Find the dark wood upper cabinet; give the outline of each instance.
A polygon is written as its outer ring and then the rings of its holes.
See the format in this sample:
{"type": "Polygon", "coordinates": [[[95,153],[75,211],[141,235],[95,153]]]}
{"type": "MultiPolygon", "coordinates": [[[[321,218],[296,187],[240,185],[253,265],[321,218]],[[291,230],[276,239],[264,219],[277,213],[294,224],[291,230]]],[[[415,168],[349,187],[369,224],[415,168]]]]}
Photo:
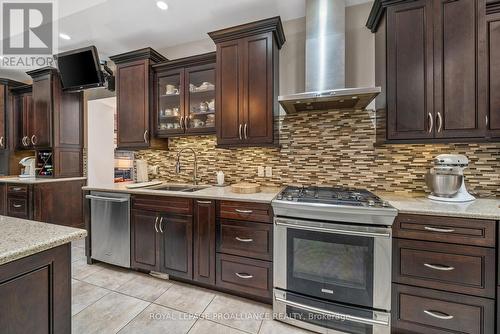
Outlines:
{"type": "Polygon", "coordinates": [[[32,85],[27,85],[22,87],[12,90],[14,95],[14,131],[13,135],[14,147],[15,150],[23,150],[32,149],[29,141],[30,139],[30,118],[33,112],[33,108],[32,85]]]}
{"type": "Polygon", "coordinates": [[[24,85],[22,83],[14,81],[7,79],[0,78],[0,151],[5,153],[14,148],[12,141],[12,136],[13,132],[9,124],[13,121],[10,119],[14,114],[13,109],[15,108],[14,103],[15,100],[11,92],[11,90],[24,85]]]}
{"type": "Polygon", "coordinates": [[[216,56],[215,52],[159,63],[153,66],[154,72],[154,94],[155,100],[154,117],[154,133],[156,137],[163,138],[186,135],[196,135],[211,134],[215,132],[215,68],[216,56]]]}
{"type": "Polygon", "coordinates": [[[434,134],[433,120],[434,116],[433,107],[433,66],[432,53],[433,47],[432,43],[433,39],[432,20],[433,13],[432,0],[420,0],[415,2],[405,3],[387,8],[387,119],[388,139],[433,138],[434,134]]]}
{"type": "Polygon", "coordinates": [[[111,60],[116,64],[117,112],[118,141],[117,145],[119,149],[133,149],[148,148],[150,145],[151,134],[150,123],[150,109],[152,108],[153,102],[151,94],[153,79],[151,65],[167,59],[151,48],[146,48],[110,57],[111,60]]]}
{"type": "Polygon", "coordinates": [[[27,149],[36,150],[37,166],[37,176],[50,177],[75,177],[83,175],[83,93],[63,91],[61,82],[57,70],[53,68],[48,67],[26,72],[33,78],[32,93],[32,107],[28,98],[22,102],[22,114],[17,117],[23,121],[20,129],[18,128],[17,140],[27,149]]]}
{"type": "Polygon", "coordinates": [[[500,1],[495,6],[487,7],[488,12],[486,17],[487,25],[487,45],[488,83],[487,126],[488,136],[496,138],[500,138],[500,1]]]}
{"type": "Polygon", "coordinates": [[[377,85],[382,86],[383,93],[377,98],[378,129],[386,131],[377,131],[379,141],[396,142],[417,142],[484,141],[495,136],[496,127],[500,128],[500,116],[496,116],[498,108],[490,107],[497,104],[496,93],[491,94],[491,86],[495,87],[495,79],[500,73],[500,67],[496,66],[495,47],[496,30],[500,25],[495,26],[495,20],[492,15],[486,26],[486,10],[493,5],[483,0],[409,0],[407,1],[381,1],[375,2],[366,26],[377,34],[376,79],[377,85]],[[488,98],[488,77],[489,75],[490,93],[488,98]]]}
{"type": "Polygon", "coordinates": [[[274,134],[274,116],[279,112],[277,100],[279,89],[279,50],[285,42],[285,38],[280,17],[267,19],[213,32],[208,33],[217,45],[216,96],[217,100],[216,121],[217,142],[219,146],[253,146],[277,144],[277,139],[274,134]]]}
{"type": "Polygon", "coordinates": [[[436,138],[453,138],[484,137],[486,92],[484,49],[486,36],[485,31],[485,0],[461,0],[455,1],[439,0],[434,2],[434,66],[435,94],[436,138]]]}
{"type": "Polygon", "coordinates": [[[215,259],[216,251],[216,236],[215,201],[209,200],[194,200],[194,219],[193,234],[194,238],[193,243],[193,247],[194,251],[193,256],[193,279],[199,282],[212,285],[215,285],[216,269],[215,259]]]}

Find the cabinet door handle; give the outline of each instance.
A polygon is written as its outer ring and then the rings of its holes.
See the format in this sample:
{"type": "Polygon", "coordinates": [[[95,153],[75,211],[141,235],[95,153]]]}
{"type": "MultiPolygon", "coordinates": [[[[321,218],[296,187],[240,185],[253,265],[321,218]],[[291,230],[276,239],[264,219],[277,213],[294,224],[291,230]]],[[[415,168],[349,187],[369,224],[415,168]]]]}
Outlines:
{"type": "Polygon", "coordinates": [[[249,238],[248,239],[237,237],[235,237],[236,240],[242,242],[246,243],[253,242],[253,239],[249,238]]]}
{"type": "Polygon", "coordinates": [[[245,123],[244,128],[244,136],[245,140],[248,139],[248,127],[247,123],[245,123]]]}
{"type": "Polygon", "coordinates": [[[431,113],[429,111],[428,116],[429,125],[428,129],[428,133],[431,133],[433,128],[433,118],[431,113]]]}
{"type": "Polygon", "coordinates": [[[239,139],[242,140],[243,139],[242,136],[242,124],[239,124],[239,131],[238,129],[239,135],[239,139]]]}
{"type": "Polygon", "coordinates": [[[438,127],[437,131],[438,133],[442,131],[443,121],[442,116],[440,112],[438,112],[437,114],[438,122],[439,120],[438,127]]]}
{"type": "Polygon", "coordinates": [[[211,201],[203,201],[197,200],[197,203],[200,204],[210,204],[213,202],[211,201]]]}
{"type": "Polygon", "coordinates": [[[31,142],[34,144],[32,145],[37,145],[37,139],[36,135],[32,135],[31,138],[31,142]]]}
{"type": "Polygon", "coordinates": [[[148,134],[148,130],[145,130],[143,135],[144,141],[147,145],[148,142],[148,136],[147,138],[148,134]]]}
{"type": "Polygon", "coordinates": [[[455,231],[455,229],[445,229],[432,227],[426,226],[425,225],[424,229],[429,231],[443,233],[451,233],[455,231]]]}
{"type": "Polygon", "coordinates": [[[184,129],[184,119],[183,115],[180,119],[180,125],[181,129],[184,129]]]}
{"type": "Polygon", "coordinates": [[[247,214],[253,213],[253,211],[251,210],[244,210],[240,209],[236,209],[234,210],[238,213],[242,213],[247,214]]]}
{"type": "Polygon", "coordinates": [[[0,139],[0,146],[3,147],[4,147],[4,140],[5,142],[4,136],[1,136],[0,139]]]}
{"type": "Polygon", "coordinates": [[[23,206],[20,204],[13,204],[14,209],[15,208],[19,208],[23,206]]]}
{"type": "Polygon", "coordinates": [[[432,317],[443,320],[450,320],[454,318],[454,316],[446,314],[446,313],[439,312],[427,310],[424,310],[424,313],[432,317]]]}
{"type": "Polygon", "coordinates": [[[164,230],[163,232],[162,225],[163,221],[163,217],[161,217],[160,220],[159,225],[159,229],[162,234],[163,234],[164,230]]]}
{"type": "Polygon", "coordinates": [[[188,127],[189,121],[188,117],[185,117],[184,120],[184,129],[187,129],[188,127]]]}
{"type": "Polygon", "coordinates": [[[25,136],[22,138],[22,142],[23,146],[27,147],[25,146],[27,146],[26,140],[27,136],[25,136]]]}
{"type": "Polygon", "coordinates": [[[450,266],[439,265],[433,264],[424,263],[424,267],[425,266],[432,269],[436,270],[445,271],[451,271],[455,269],[454,267],[450,266]]]}
{"type": "Polygon", "coordinates": [[[489,123],[489,118],[487,114],[485,117],[485,121],[486,129],[488,127],[489,123]]]}
{"type": "Polygon", "coordinates": [[[25,140],[26,146],[29,146],[30,144],[30,138],[27,136],[26,135],[25,140]]]}
{"type": "Polygon", "coordinates": [[[249,279],[253,278],[253,275],[251,275],[244,273],[235,273],[236,276],[243,279],[249,279]]]}
{"type": "Polygon", "coordinates": [[[155,220],[155,224],[154,227],[157,234],[159,232],[157,226],[159,217],[157,216],[155,220]]]}

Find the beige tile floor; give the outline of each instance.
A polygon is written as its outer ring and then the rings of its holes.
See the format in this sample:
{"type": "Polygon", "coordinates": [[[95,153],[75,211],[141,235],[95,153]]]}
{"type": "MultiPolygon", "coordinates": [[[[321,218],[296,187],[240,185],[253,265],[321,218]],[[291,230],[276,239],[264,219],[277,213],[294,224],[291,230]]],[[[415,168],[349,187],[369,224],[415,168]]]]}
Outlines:
{"type": "Polygon", "coordinates": [[[179,282],[162,280],[143,274],[104,264],[86,265],[83,240],[72,244],[72,334],[106,334],[110,333],[131,334],[154,334],[158,333],[179,334],[305,334],[312,333],[271,319],[272,308],[268,305],[179,282]]]}

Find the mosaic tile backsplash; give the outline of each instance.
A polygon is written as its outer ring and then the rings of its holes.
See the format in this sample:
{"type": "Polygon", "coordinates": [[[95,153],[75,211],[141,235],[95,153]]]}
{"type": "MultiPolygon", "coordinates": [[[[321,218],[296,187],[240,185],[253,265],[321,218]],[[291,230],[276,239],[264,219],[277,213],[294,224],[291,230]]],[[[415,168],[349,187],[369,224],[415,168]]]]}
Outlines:
{"type": "Polygon", "coordinates": [[[150,179],[157,179],[172,182],[192,182],[192,152],[185,151],[181,157],[182,171],[180,175],[175,174],[175,162],[177,151],[188,146],[196,150],[198,157],[198,175],[201,179],[201,183],[215,183],[215,173],[220,170],[224,172],[228,183],[243,181],[257,182],[263,185],[310,184],[358,187],[378,191],[427,192],[424,179],[434,156],[444,153],[456,153],[466,155],[472,163],[466,171],[466,180],[469,191],[482,197],[500,197],[500,143],[454,144],[404,144],[375,146],[375,113],[371,111],[326,111],[290,115],[280,118],[280,140],[281,148],[249,148],[227,149],[216,148],[216,136],[170,138],[169,151],[151,150],[138,151],[135,158],[147,160],[150,165],[159,165],[159,175],[150,175],[150,179]],[[257,177],[257,166],[272,166],[273,177],[257,177]]]}

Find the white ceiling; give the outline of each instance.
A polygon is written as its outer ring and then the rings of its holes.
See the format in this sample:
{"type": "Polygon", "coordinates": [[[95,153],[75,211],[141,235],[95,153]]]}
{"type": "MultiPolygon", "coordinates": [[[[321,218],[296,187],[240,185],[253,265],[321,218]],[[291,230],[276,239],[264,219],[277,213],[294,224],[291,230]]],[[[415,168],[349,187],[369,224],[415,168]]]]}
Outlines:
{"type": "MultiPolygon", "coordinates": [[[[305,0],[165,0],[170,8],[166,11],[159,10],[155,0],[57,0],[59,15],[58,28],[60,32],[70,36],[71,40],[59,40],[59,50],[64,51],[93,44],[97,47],[101,59],[106,59],[112,55],[148,46],[161,50],[172,46],[200,40],[207,38],[207,32],[232,26],[264,18],[280,15],[283,21],[305,16],[305,0]]],[[[372,0],[346,0],[347,5],[353,5],[368,2],[372,0]]],[[[15,72],[10,72],[0,69],[0,76],[11,75],[15,72]]]]}

